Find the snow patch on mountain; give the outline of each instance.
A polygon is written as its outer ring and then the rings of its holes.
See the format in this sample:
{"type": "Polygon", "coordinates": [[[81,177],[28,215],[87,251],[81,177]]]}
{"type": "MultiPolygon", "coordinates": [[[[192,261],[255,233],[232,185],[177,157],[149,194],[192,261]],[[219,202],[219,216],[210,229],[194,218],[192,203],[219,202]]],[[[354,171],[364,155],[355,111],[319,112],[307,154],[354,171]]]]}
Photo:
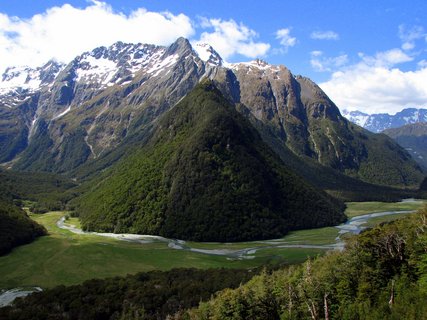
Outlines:
{"type": "Polygon", "coordinates": [[[167,56],[165,59],[161,60],[155,60],[150,69],[147,70],[147,73],[151,74],[153,78],[154,77],[158,76],[161,71],[176,64],[177,63],[179,59],[179,55],[178,54],[174,54],[174,55],[167,56]]]}
{"type": "Polygon", "coordinates": [[[227,64],[227,67],[233,70],[237,71],[246,69],[248,74],[254,69],[258,70],[274,72],[279,72],[281,67],[278,65],[272,65],[268,64],[265,60],[257,59],[247,62],[233,63],[227,64]]]}
{"type": "Polygon", "coordinates": [[[27,66],[16,66],[7,68],[0,78],[0,104],[9,108],[12,108],[17,105],[21,104],[33,93],[46,86],[50,86],[59,73],[64,67],[64,65],[54,61],[50,61],[43,66],[36,68],[31,68],[27,66]]]}
{"type": "Polygon", "coordinates": [[[81,63],[80,67],[76,73],[77,76],[76,81],[96,81],[104,85],[108,84],[111,80],[117,71],[117,64],[113,61],[103,58],[96,58],[92,56],[87,56],[81,63]]]}
{"type": "Polygon", "coordinates": [[[380,114],[369,114],[358,111],[351,111],[343,110],[342,115],[352,122],[357,124],[373,132],[378,133],[390,128],[395,128],[409,124],[421,122],[427,122],[427,109],[406,108],[399,112],[393,115],[388,114],[384,113],[380,114]]]}
{"type": "Polygon", "coordinates": [[[53,120],[54,120],[58,119],[62,117],[71,111],[71,106],[68,107],[68,108],[53,118],[53,120]]]}
{"type": "Polygon", "coordinates": [[[4,94],[14,89],[17,90],[35,90],[40,86],[41,82],[40,75],[40,70],[34,69],[24,66],[25,67],[16,67],[8,68],[2,76],[0,84],[0,94],[4,94]]]}
{"type": "Polygon", "coordinates": [[[208,64],[212,66],[221,66],[225,64],[223,60],[216,50],[215,51],[213,47],[206,43],[197,43],[193,45],[194,52],[195,51],[200,59],[208,64]]]}

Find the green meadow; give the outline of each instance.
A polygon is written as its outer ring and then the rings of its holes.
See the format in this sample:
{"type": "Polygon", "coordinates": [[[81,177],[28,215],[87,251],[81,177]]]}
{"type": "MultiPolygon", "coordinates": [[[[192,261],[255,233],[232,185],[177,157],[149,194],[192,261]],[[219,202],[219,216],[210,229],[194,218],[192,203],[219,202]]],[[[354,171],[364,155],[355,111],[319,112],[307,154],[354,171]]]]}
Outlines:
{"type": "Polygon", "coordinates": [[[174,268],[217,268],[221,267],[230,268],[252,268],[267,264],[292,264],[304,261],[309,256],[313,256],[323,253],[325,250],[313,249],[277,249],[273,253],[261,251],[252,259],[228,259],[224,256],[211,255],[169,248],[166,243],[158,241],[151,243],[141,244],[123,241],[95,235],[79,235],[57,227],[56,222],[63,216],[65,212],[50,212],[42,215],[31,215],[32,218],[43,225],[48,229],[49,235],[41,237],[32,243],[14,249],[10,254],[0,257],[0,288],[11,288],[21,286],[39,286],[44,288],[59,285],[68,285],[77,284],[92,278],[103,278],[137,273],[142,271],[159,270],[168,270],[174,268]]]}
{"type": "Polygon", "coordinates": [[[398,202],[350,202],[346,203],[347,207],[345,214],[350,218],[361,215],[372,213],[390,211],[404,211],[417,210],[422,208],[427,202],[424,200],[416,200],[418,201],[398,202]]]}
{"type": "MultiPolygon", "coordinates": [[[[56,286],[77,284],[92,278],[104,278],[154,270],[168,270],[174,268],[252,268],[264,265],[293,264],[300,263],[310,257],[324,254],[327,250],[306,248],[274,248],[270,246],[287,245],[325,245],[333,243],[338,235],[338,229],[331,227],[291,232],[281,239],[262,241],[230,243],[208,243],[186,242],[185,245],[195,249],[216,250],[239,250],[251,248],[258,250],[241,259],[169,248],[167,243],[159,241],[141,244],[88,234],[77,234],[57,227],[56,222],[67,212],[51,212],[44,214],[32,214],[31,218],[48,228],[49,235],[37,239],[33,243],[15,248],[10,254],[0,257],[0,288],[11,288],[21,286],[39,286],[44,288],[56,286]]],[[[346,214],[350,217],[375,212],[403,210],[417,210],[426,203],[420,202],[408,202],[390,203],[374,202],[356,203],[348,203],[346,214]]],[[[401,215],[370,219],[368,225],[395,219],[401,215]]],[[[71,218],[66,222],[79,227],[79,219],[71,218]]]]}

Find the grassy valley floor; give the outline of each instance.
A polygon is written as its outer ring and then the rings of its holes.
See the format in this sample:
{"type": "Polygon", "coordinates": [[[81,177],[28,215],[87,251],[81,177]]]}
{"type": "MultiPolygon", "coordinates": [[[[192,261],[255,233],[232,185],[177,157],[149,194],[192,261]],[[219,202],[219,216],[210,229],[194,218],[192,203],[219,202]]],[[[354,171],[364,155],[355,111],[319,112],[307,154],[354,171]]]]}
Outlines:
{"type": "MultiPolygon", "coordinates": [[[[55,224],[66,212],[50,212],[42,215],[30,215],[33,219],[46,227],[50,235],[39,238],[33,243],[16,248],[10,254],[0,257],[0,289],[7,289],[25,286],[38,286],[45,288],[61,285],[79,284],[88,279],[118,276],[153,270],[166,270],[183,267],[206,268],[252,268],[267,264],[296,264],[304,261],[309,257],[323,254],[328,248],[311,248],[306,246],[322,246],[334,243],[339,231],[334,227],[298,231],[292,232],[282,239],[264,241],[231,243],[207,243],[185,242],[185,246],[194,250],[223,250],[230,251],[246,250],[243,256],[217,255],[170,248],[167,242],[155,241],[141,244],[88,234],[76,234],[60,228],[55,224]]],[[[415,210],[423,206],[423,202],[377,203],[348,203],[347,215],[351,217],[374,212],[415,210]]],[[[399,219],[399,215],[371,219],[368,223],[399,219]]],[[[78,226],[78,220],[72,218],[67,222],[78,226]]]]}
{"type": "Polygon", "coordinates": [[[33,243],[16,248],[10,254],[0,257],[0,274],[4,275],[0,279],[0,288],[12,288],[20,286],[39,286],[43,288],[52,287],[59,285],[69,285],[81,283],[86,280],[94,278],[102,278],[125,275],[143,271],[158,270],[168,270],[174,268],[217,268],[221,267],[230,268],[250,268],[268,264],[292,264],[304,261],[309,256],[313,256],[323,253],[323,249],[277,249],[274,253],[261,251],[254,259],[231,260],[224,256],[212,255],[168,248],[167,243],[157,241],[152,243],[140,244],[87,234],[79,235],[57,227],[56,222],[66,213],[62,212],[51,212],[43,215],[31,215],[32,218],[47,228],[49,235],[40,238],[33,243]]]}

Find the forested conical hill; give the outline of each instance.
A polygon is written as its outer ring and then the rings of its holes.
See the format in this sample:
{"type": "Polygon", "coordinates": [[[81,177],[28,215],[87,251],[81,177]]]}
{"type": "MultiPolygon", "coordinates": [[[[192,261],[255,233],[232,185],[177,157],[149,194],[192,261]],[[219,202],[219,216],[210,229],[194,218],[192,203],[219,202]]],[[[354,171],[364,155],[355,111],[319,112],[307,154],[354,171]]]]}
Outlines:
{"type": "Polygon", "coordinates": [[[7,253],[15,247],[23,244],[30,243],[38,237],[46,234],[47,232],[44,227],[38,224],[27,216],[26,212],[21,209],[10,202],[0,199],[0,256],[7,253]]]}
{"type": "MultiPolygon", "coordinates": [[[[26,212],[17,206],[16,200],[19,200],[19,195],[24,193],[21,184],[23,180],[20,175],[9,171],[4,171],[0,169],[0,256],[9,253],[14,247],[31,242],[38,237],[46,234],[47,232],[44,227],[38,224],[27,216],[26,212]]],[[[37,189],[38,185],[32,187],[33,189],[37,189]]]]}
{"type": "Polygon", "coordinates": [[[264,143],[259,134],[246,119],[233,108],[210,81],[204,81],[176,106],[160,119],[148,144],[115,165],[99,179],[92,182],[91,188],[77,200],[77,207],[84,229],[89,230],[154,234],[176,238],[203,241],[233,241],[280,237],[291,229],[319,227],[336,224],[344,220],[343,205],[322,191],[316,190],[286,168],[277,155],[264,143]]]}

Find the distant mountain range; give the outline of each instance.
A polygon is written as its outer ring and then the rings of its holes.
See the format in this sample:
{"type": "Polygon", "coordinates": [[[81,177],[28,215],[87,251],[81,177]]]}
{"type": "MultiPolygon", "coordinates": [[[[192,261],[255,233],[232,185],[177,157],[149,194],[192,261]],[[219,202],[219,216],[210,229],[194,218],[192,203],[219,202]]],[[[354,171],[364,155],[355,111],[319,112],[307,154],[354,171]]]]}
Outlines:
{"type": "Polygon", "coordinates": [[[408,124],[404,126],[385,130],[384,133],[391,137],[396,141],[410,153],[417,162],[425,168],[427,168],[427,122],[420,122],[418,123],[408,124]]]}
{"type": "Polygon", "coordinates": [[[347,119],[356,124],[370,131],[377,133],[381,132],[387,129],[400,127],[409,124],[421,122],[427,122],[427,109],[406,108],[399,112],[394,115],[386,114],[388,113],[374,114],[368,114],[358,111],[351,111],[343,110],[342,113],[347,119]]]}

